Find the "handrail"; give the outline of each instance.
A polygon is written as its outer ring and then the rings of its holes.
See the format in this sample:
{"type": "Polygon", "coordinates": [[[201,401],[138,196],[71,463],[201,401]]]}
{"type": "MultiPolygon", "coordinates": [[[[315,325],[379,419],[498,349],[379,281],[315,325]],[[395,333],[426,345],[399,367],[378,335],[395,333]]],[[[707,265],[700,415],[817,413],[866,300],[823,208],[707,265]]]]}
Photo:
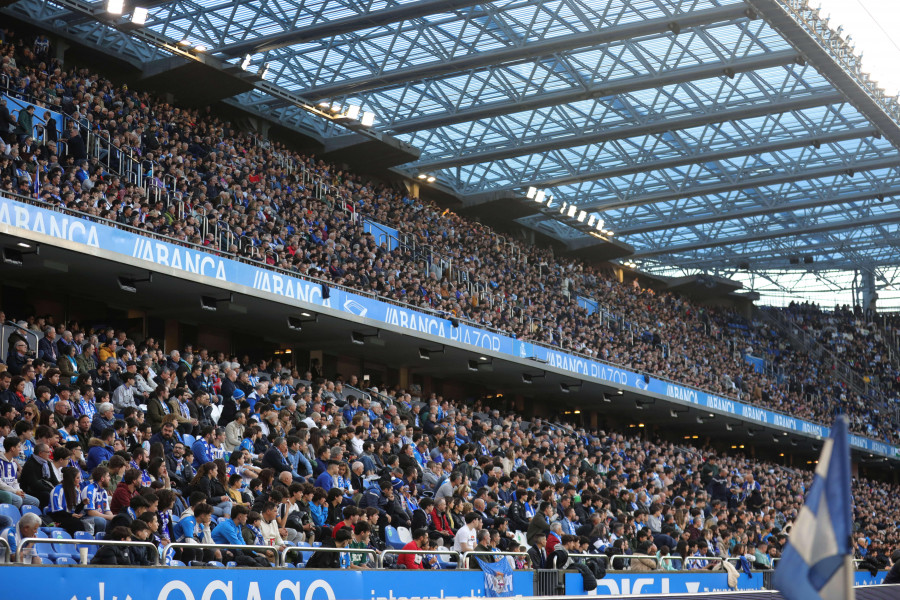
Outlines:
{"type": "Polygon", "coordinates": [[[277,562],[280,556],[275,546],[261,545],[223,544],[217,543],[211,544],[188,542],[174,542],[159,548],[158,557],[158,565],[165,565],[165,555],[172,549],[180,548],[205,549],[233,549],[266,552],[273,552],[276,557],[276,566],[282,566],[277,562]]]}
{"type": "Polygon", "coordinates": [[[446,555],[455,555],[457,559],[457,565],[459,565],[462,555],[459,551],[453,550],[423,550],[419,549],[415,550],[397,549],[390,549],[390,548],[382,551],[378,556],[377,566],[381,569],[384,565],[384,558],[388,555],[412,554],[433,555],[437,554],[446,555]]]}
{"type": "MultiPolygon", "coordinates": [[[[618,555],[613,555],[609,557],[608,568],[611,570],[615,570],[613,566],[616,559],[620,559],[629,560],[636,558],[648,558],[656,560],[656,555],[649,555],[633,554],[629,555],[625,554],[620,554],[618,555]]],[[[629,567],[623,567],[622,571],[625,570],[629,567]]]]}
{"type": "MultiPolygon", "coordinates": [[[[25,337],[32,337],[34,340],[34,344],[33,348],[29,343],[29,350],[37,352],[39,341],[38,334],[28,329],[20,327],[18,324],[12,321],[7,321],[4,323],[0,324],[0,331],[3,331],[7,327],[11,327],[18,331],[22,332],[25,337]]],[[[9,355],[8,337],[5,333],[0,336],[0,354],[4,359],[9,355]]],[[[27,339],[25,344],[28,344],[27,339]]]]}
{"type": "MultiPolygon", "coordinates": [[[[208,247],[158,234],[99,217],[82,213],[10,192],[2,192],[8,196],[23,202],[93,222],[100,223],[146,237],[189,248],[202,252],[219,256],[307,281],[408,309],[410,305],[365,290],[347,287],[329,280],[325,280],[291,271],[267,264],[263,261],[256,261],[219,249],[211,252],[208,247]]],[[[597,357],[573,350],[547,344],[534,340],[527,340],[532,345],[555,351],[564,351],[571,355],[594,361],[615,368],[629,368],[628,365],[599,360],[597,357]]],[[[478,329],[507,337],[516,337],[510,332],[485,325],[464,317],[458,317],[458,321],[478,329]]],[[[449,318],[448,313],[416,305],[413,310],[443,319],[449,318]]],[[[654,374],[655,379],[685,388],[709,393],[713,392],[668,379],[654,374]]],[[[766,410],[789,417],[794,416],[766,406],[766,410]]],[[[868,438],[881,443],[893,443],[889,441],[868,438]]],[[[828,427],[828,423],[818,423],[828,427]]],[[[610,381],[608,385],[616,385],[610,381]]]]}
{"type": "Polygon", "coordinates": [[[522,551],[518,552],[504,552],[482,551],[473,550],[463,553],[458,564],[457,569],[466,569],[468,564],[468,558],[485,555],[490,556],[520,556],[525,558],[529,563],[531,562],[530,555],[526,552],[522,551]]]}
{"type": "Polygon", "coordinates": [[[3,555],[4,557],[4,562],[9,563],[12,559],[11,553],[12,554],[11,546],[5,536],[0,537],[0,542],[7,548],[3,555]]]}
{"type": "MultiPolygon", "coordinates": [[[[287,546],[280,552],[280,564],[276,566],[283,566],[287,563],[286,558],[289,553],[294,552],[324,552],[354,554],[369,554],[373,556],[378,567],[381,566],[379,553],[376,550],[368,548],[347,548],[327,547],[321,546],[317,547],[311,546],[287,546]]],[[[271,550],[275,547],[265,547],[271,550]]]]}
{"type": "Polygon", "coordinates": [[[23,552],[28,545],[45,543],[50,544],[64,544],[81,546],[83,545],[132,546],[143,546],[152,548],[155,552],[157,548],[155,544],[147,541],[100,540],[92,539],[66,539],[29,537],[23,539],[17,548],[16,553],[16,563],[21,562],[23,552]]]}
{"type": "MultiPolygon", "coordinates": [[[[724,561],[723,557],[715,556],[701,557],[693,556],[683,558],[683,566],[685,570],[689,570],[688,564],[692,562],[699,562],[703,561],[710,562],[718,562],[720,563],[724,561]]],[[[707,568],[705,567],[695,567],[698,568],[707,568]]]]}

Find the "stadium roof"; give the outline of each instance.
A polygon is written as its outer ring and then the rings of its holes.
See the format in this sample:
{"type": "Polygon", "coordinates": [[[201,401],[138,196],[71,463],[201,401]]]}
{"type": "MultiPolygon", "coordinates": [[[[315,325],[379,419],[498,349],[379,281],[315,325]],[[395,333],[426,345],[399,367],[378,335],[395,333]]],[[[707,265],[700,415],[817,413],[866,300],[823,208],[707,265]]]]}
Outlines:
{"type": "Polygon", "coordinates": [[[178,55],[242,77],[239,65],[249,55],[249,74],[268,66],[266,79],[251,78],[252,88],[226,100],[325,141],[362,135],[390,136],[421,150],[418,160],[394,168],[407,176],[435,175],[437,186],[463,199],[517,197],[538,216],[521,221],[529,227],[560,215],[555,209],[565,202],[605,220],[605,227],[636,250],[633,259],[650,272],[704,270],[729,276],[738,270],[828,268],[872,271],[897,262],[895,250],[900,239],[900,106],[862,73],[851,47],[804,3],[798,0],[415,0],[324,1],[144,0],[150,14],[143,28],[129,22],[130,4],[122,17],[109,17],[104,3],[79,0],[21,0],[2,11],[104,49],[144,67],[178,55]],[[357,106],[376,115],[373,134],[356,127],[352,133],[310,109],[323,102],[357,106]],[[551,210],[524,197],[531,185],[554,197],[551,210]],[[201,43],[206,52],[188,50],[201,43]]]}

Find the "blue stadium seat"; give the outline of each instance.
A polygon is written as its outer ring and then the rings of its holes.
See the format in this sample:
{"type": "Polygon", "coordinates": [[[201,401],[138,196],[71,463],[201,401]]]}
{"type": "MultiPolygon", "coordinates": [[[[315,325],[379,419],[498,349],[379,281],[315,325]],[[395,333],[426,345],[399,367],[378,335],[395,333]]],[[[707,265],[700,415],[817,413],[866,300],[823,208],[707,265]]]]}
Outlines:
{"type": "Polygon", "coordinates": [[[35,514],[40,517],[42,515],[41,510],[37,507],[29,505],[23,505],[21,508],[21,514],[24,515],[29,512],[35,514]]]}
{"type": "Polygon", "coordinates": [[[210,561],[206,564],[209,566],[220,567],[224,568],[225,566],[224,564],[218,561],[210,561]]]}
{"type": "MultiPolygon", "coordinates": [[[[51,546],[55,549],[50,558],[67,557],[79,558],[79,552],[76,544],[54,544],[51,546]]],[[[72,538],[68,532],[60,528],[53,527],[51,528],[40,528],[52,539],[64,539],[71,540],[72,538]]]]}
{"type": "Polygon", "coordinates": [[[76,560],[70,556],[57,556],[55,559],[55,564],[60,565],[76,565],[80,563],[76,560]]]}
{"type": "MultiPolygon", "coordinates": [[[[80,544],[75,546],[76,554],[78,554],[79,549],[83,547],[88,548],[88,557],[91,558],[95,555],[98,549],[98,546],[94,544],[88,544],[82,545],[80,544]]],[[[74,539],[78,540],[91,541],[95,539],[93,535],[87,532],[80,531],[75,533],[74,539]]]]}
{"type": "Polygon", "coordinates": [[[168,566],[179,567],[185,567],[186,565],[182,561],[178,560],[172,560],[168,562],[167,561],[168,566]]]}
{"type": "Polygon", "coordinates": [[[11,504],[3,503],[0,506],[0,515],[5,516],[13,521],[12,526],[14,527],[18,522],[21,517],[21,514],[18,508],[11,504]]]}
{"type": "Polygon", "coordinates": [[[389,525],[385,527],[385,537],[387,544],[391,547],[395,549],[401,549],[406,545],[399,536],[397,529],[389,525]]]}
{"type": "Polygon", "coordinates": [[[196,440],[195,440],[194,436],[193,436],[189,434],[183,434],[182,436],[185,447],[190,448],[196,440]]]}
{"type": "MultiPolygon", "coordinates": [[[[51,543],[46,543],[42,542],[40,543],[35,543],[33,547],[37,555],[45,559],[45,563],[49,561],[52,555],[57,554],[51,543]]],[[[34,537],[50,539],[50,537],[44,532],[39,529],[34,537]]]]}

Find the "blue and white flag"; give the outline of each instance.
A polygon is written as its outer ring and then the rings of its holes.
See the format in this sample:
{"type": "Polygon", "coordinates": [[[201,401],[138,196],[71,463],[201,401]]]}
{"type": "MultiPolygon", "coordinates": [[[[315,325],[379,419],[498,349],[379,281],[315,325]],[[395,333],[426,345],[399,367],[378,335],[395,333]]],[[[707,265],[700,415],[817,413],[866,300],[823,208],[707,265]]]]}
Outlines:
{"type": "Polygon", "coordinates": [[[499,561],[493,563],[484,561],[475,557],[484,573],[485,579],[485,597],[494,597],[513,596],[513,575],[510,563],[504,555],[499,561]]]}
{"type": "Polygon", "coordinates": [[[792,528],[788,544],[774,574],[773,584],[787,600],[854,600],[854,574],[851,541],[852,527],[850,450],[848,429],[846,417],[840,415],[835,421],[830,438],[825,441],[815,473],[814,480],[800,513],[792,528]]]}

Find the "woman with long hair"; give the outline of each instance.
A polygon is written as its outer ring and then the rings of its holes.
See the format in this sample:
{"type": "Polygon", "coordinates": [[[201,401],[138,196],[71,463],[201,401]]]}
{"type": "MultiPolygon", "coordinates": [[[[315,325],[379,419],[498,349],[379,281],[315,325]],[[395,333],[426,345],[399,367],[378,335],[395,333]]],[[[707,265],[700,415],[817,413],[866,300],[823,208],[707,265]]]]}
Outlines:
{"type": "Polygon", "coordinates": [[[213,462],[208,462],[201,465],[196,474],[190,483],[190,488],[192,492],[198,492],[202,493],[206,496],[208,504],[213,507],[213,515],[230,517],[231,503],[228,497],[225,493],[213,495],[212,482],[217,480],[217,465],[213,462]]]}
{"type": "Polygon", "coordinates": [[[62,482],[55,487],[51,494],[49,510],[50,514],[57,523],[71,535],[79,531],[84,531],[84,526],[82,522],[84,502],[79,500],[81,481],[81,473],[79,469],[70,466],[62,467],[62,482]]]}

